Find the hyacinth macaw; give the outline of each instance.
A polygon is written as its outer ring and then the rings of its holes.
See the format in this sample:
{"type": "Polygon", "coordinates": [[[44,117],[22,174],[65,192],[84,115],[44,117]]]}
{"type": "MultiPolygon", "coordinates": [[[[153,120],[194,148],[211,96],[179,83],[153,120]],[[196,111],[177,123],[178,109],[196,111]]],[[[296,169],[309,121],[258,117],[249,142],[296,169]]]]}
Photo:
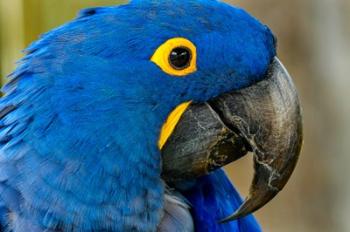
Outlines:
{"type": "Polygon", "coordinates": [[[300,149],[301,134],[300,111],[297,97],[292,81],[276,56],[276,39],[268,28],[243,10],[215,0],[134,0],[122,6],[89,9],[82,11],[78,18],[46,34],[26,50],[26,54],[4,88],[0,104],[0,213],[1,231],[21,232],[60,231],[250,231],[262,231],[258,224],[250,214],[268,202],[283,188],[295,166],[300,149]],[[243,156],[253,150],[256,172],[249,197],[243,202],[223,171],[219,168],[243,156]]]}

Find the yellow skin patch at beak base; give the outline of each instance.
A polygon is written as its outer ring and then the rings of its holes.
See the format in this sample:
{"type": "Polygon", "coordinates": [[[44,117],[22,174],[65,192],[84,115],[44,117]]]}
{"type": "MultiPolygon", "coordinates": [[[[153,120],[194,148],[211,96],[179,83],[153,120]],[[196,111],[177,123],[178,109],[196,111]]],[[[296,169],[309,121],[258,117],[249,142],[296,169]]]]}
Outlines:
{"type": "Polygon", "coordinates": [[[171,112],[166,121],[162,127],[161,133],[160,136],[158,143],[158,146],[160,150],[162,149],[169,138],[173,132],[181,117],[191,103],[191,100],[190,102],[186,102],[181,104],[178,106],[171,112]]]}

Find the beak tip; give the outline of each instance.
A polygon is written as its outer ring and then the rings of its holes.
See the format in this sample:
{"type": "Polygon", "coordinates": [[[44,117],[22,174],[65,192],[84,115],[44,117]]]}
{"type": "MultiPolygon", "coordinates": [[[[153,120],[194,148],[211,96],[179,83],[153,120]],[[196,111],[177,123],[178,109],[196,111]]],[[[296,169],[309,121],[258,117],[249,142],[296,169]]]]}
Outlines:
{"type": "Polygon", "coordinates": [[[252,213],[251,209],[250,211],[249,208],[249,198],[244,201],[244,202],[233,214],[225,218],[220,220],[220,222],[221,224],[228,223],[230,222],[246,216],[252,213]]]}
{"type": "Polygon", "coordinates": [[[237,212],[233,214],[232,215],[225,218],[219,221],[221,224],[229,223],[230,222],[238,219],[242,217],[243,216],[239,213],[241,212],[237,212]]]}

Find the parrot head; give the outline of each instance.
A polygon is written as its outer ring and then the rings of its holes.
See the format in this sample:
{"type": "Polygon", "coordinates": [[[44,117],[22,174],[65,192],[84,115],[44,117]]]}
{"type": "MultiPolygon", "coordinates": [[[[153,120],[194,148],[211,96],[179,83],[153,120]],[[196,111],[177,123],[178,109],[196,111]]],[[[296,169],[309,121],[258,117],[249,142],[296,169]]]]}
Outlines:
{"type": "MultiPolygon", "coordinates": [[[[266,72],[275,55],[275,38],[269,29],[243,10],[228,5],[217,1],[200,0],[192,1],[139,1],[135,0],[128,4],[118,7],[88,9],[82,12],[76,21],[52,33],[49,47],[52,48],[60,43],[65,42],[66,48],[57,47],[60,53],[67,53],[71,55],[79,55],[83,58],[93,56],[102,60],[108,60],[103,64],[96,64],[95,72],[100,72],[100,81],[110,82],[111,87],[122,84],[124,88],[136,91],[127,92],[129,98],[154,100],[161,107],[166,116],[170,110],[181,103],[190,101],[195,102],[204,102],[226,92],[243,88],[251,85],[263,79],[266,72]],[[118,76],[129,74],[131,78],[120,80],[118,76]]],[[[78,59],[70,66],[77,69],[87,65],[85,60],[78,59]]],[[[160,122],[164,117],[159,116],[160,122]]]]}
{"type": "Polygon", "coordinates": [[[270,30],[244,11],[216,1],[134,1],[131,7],[135,7],[135,12],[130,31],[142,21],[147,22],[142,25],[143,32],[141,36],[135,30],[134,47],[137,43],[139,47],[133,51],[138,53],[142,50],[143,58],[135,54],[135,60],[130,56],[131,63],[146,62],[138,67],[156,78],[148,81],[155,83],[161,88],[153,90],[150,94],[158,95],[160,101],[164,100],[167,106],[169,101],[176,104],[188,101],[203,102],[226,92],[246,87],[262,79],[275,55],[275,39],[270,30]],[[168,94],[163,94],[166,89],[168,94]]]}
{"type": "MultiPolygon", "coordinates": [[[[28,143],[44,156],[60,143],[56,151],[56,158],[63,162],[80,160],[82,165],[96,171],[95,179],[105,172],[118,176],[120,184],[138,186],[158,191],[160,181],[156,180],[162,173],[164,179],[169,181],[194,178],[209,172],[241,157],[249,151],[254,151],[256,173],[250,196],[241,208],[231,219],[243,216],[261,207],[276,195],[286,183],[294,167],[300,150],[301,136],[300,108],[295,90],[289,75],[276,57],[276,40],[270,29],[244,11],[215,0],[133,0],[129,4],[116,7],[93,8],[82,11],[77,19],[48,33],[28,48],[27,55],[13,74],[5,90],[8,99],[16,101],[31,112],[30,128],[26,133],[28,143]],[[131,169],[135,170],[129,175],[121,175],[131,169]],[[144,179],[137,184],[134,179],[144,179]]],[[[105,189],[98,187],[100,182],[96,180],[96,185],[89,186],[89,199],[98,196],[99,191],[110,192],[111,184],[105,180],[105,189]]],[[[68,185],[72,192],[84,191],[73,182],[68,185]]],[[[130,195],[138,190],[124,191],[130,195]]],[[[80,175],[78,170],[74,175],[80,175]]]]}

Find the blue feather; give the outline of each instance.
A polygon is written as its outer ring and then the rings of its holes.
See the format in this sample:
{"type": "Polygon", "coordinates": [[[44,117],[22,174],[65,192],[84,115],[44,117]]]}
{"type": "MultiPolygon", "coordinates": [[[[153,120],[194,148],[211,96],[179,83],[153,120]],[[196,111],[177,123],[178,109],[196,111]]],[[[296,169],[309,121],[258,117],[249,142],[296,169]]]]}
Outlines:
{"type": "Polygon", "coordinates": [[[239,194],[232,185],[223,170],[218,170],[212,174],[200,178],[194,183],[192,183],[192,187],[182,192],[190,202],[192,206],[192,214],[194,219],[196,231],[207,232],[258,232],[262,231],[257,222],[252,215],[227,223],[221,225],[220,221],[235,212],[242,203],[242,200],[239,194]]]}

